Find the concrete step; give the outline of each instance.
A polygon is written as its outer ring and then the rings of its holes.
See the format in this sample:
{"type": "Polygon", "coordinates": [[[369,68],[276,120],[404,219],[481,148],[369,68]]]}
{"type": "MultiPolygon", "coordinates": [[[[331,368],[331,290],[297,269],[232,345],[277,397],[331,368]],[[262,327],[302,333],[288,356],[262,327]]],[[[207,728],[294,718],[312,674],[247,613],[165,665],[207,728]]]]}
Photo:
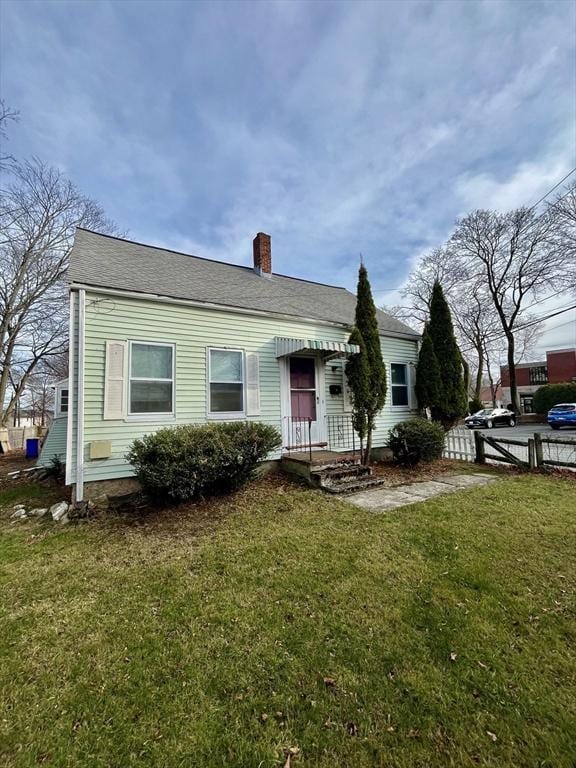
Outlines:
{"type": "Polygon", "coordinates": [[[334,494],[342,494],[362,491],[367,489],[377,487],[386,483],[385,479],[369,475],[365,475],[352,479],[348,479],[333,484],[327,483],[322,483],[318,486],[325,491],[334,494]]]}
{"type": "Polygon", "coordinates": [[[311,470],[311,475],[315,476],[320,482],[325,479],[329,479],[333,481],[348,477],[358,477],[372,474],[372,468],[364,465],[356,464],[350,465],[338,464],[318,469],[314,467],[311,470]]]}

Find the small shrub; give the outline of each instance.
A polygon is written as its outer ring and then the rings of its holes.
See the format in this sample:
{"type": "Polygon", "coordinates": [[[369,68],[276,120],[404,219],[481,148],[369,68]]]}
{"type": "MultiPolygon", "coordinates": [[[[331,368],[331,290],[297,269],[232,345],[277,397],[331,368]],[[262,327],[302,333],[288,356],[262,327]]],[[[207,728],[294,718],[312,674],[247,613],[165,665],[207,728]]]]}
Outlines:
{"type": "Polygon", "coordinates": [[[427,462],[439,459],[442,455],[445,439],[445,432],[441,424],[421,418],[397,423],[390,432],[387,444],[392,451],[395,461],[402,464],[413,465],[423,462],[427,462]]]}
{"type": "Polygon", "coordinates": [[[475,398],[470,401],[468,405],[470,414],[476,413],[484,408],[482,401],[477,398],[475,398]]]}
{"type": "Polygon", "coordinates": [[[546,414],[555,404],[576,402],[576,383],[561,383],[559,384],[549,384],[541,386],[535,393],[533,402],[534,410],[540,414],[546,414]]]}
{"type": "Polygon", "coordinates": [[[59,481],[63,481],[65,474],[65,465],[57,454],[54,454],[50,460],[50,464],[45,468],[45,470],[49,476],[59,481]]]}
{"type": "Polygon", "coordinates": [[[144,489],[153,496],[168,497],[175,501],[185,501],[195,497],[234,490],[250,479],[257,464],[281,444],[281,436],[274,427],[255,422],[224,422],[201,425],[186,425],[173,428],[165,428],[133,442],[127,455],[144,489]]]}

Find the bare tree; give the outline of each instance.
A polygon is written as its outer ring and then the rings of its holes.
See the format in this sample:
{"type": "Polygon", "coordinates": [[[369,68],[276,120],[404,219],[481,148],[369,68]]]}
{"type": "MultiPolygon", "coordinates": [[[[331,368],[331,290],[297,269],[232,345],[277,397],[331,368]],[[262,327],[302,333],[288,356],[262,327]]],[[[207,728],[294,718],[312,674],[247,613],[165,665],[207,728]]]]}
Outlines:
{"type": "Polygon", "coordinates": [[[5,146],[8,139],[7,132],[7,126],[9,122],[18,120],[19,113],[7,106],[4,100],[0,99],[0,171],[8,164],[14,160],[12,155],[5,153],[5,146]]]}
{"type": "Polygon", "coordinates": [[[10,167],[10,183],[3,189],[0,204],[0,427],[8,423],[12,411],[38,366],[48,360],[61,358],[67,343],[67,297],[64,279],[76,226],[81,226],[103,232],[113,233],[117,230],[97,203],[83,195],[61,172],[36,160],[10,167]],[[8,398],[9,386],[13,393],[8,398]]]}
{"type": "Polygon", "coordinates": [[[557,218],[552,208],[539,215],[531,209],[520,208],[505,214],[484,210],[477,210],[457,222],[455,231],[450,241],[450,247],[467,266],[470,282],[480,290],[487,290],[490,297],[505,339],[510,380],[512,406],[519,412],[520,407],[516,377],[516,327],[524,320],[527,301],[541,295],[561,282],[564,274],[564,260],[554,242],[557,218]]]}
{"type": "Polygon", "coordinates": [[[565,261],[565,287],[576,292],[576,183],[573,183],[567,190],[559,195],[549,206],[551,214],[555,218],[556,224],[554,236],[554,242],[559,254],[565,261]]]}
{"type": "MultiPolygon", "coordinates": [[[[496,407],[496,396],[501,383],[501,366],[503,362],[501,337],[492,337],[487,338],[484,350],[485,370],[491,392],[492,405],[496,407]]],[[[542,332],[542,324],[534,322],[535,318],[530,315],[525,315],[525,321],[528,325],[515,330],[515,360],[517,364],[525,361],[534,349],[542,332]]]]}
{"type": "Polygon", "coordinates": [[[391,308],[393,314],[406,321],[421,326],[428,318],[433,285],[436,280],[441,283],[451,311],[455,332],[466,363],[474,372],[474,380],[473,396],[479,397],[486,364],[484,353],[485,347],[497,321],[488,291],[480,285],[470,282],[468,266],[455,250],[447,246],[433,250],[424,256],[409,278],[402,294],[406,304],[400,307],[391,308]]]}
{"type": "Polygon", "coordinates": [[[55,401],[55,396],[53,384],[54,378],[53,373],[46,364],[41,363],[35,372],[29,377],[27,386],[20,399],[19,406],[25,408],[29,411],[34,423],[40,426],[46,426],[48,419],[50,413],[54,407],[55,401]]]}
{"type": "Polygon", "coordinates": [[[445,247],[438,247],[424,255],[409,277],[407,282],[402,292],[402,297],[405,303],[399,306],[388,307],[386,311],[407,322],[421,327],[428,320],[433,285],[436,281],[440,283],[447,298],[453,293],[462,282],[465,277],[462,265],[458,264],[453,253],[445,247]]]}

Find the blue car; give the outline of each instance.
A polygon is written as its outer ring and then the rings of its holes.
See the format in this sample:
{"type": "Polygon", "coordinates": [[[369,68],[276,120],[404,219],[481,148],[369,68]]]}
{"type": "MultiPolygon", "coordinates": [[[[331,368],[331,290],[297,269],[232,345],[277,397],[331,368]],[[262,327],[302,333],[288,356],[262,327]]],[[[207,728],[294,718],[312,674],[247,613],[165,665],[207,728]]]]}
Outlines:
{"type": "Polygon", "coordinates": [[[548,423],[552,429],[559,429],[564,426],[576,428],[576,403],[564,403],[555,405],[548,413],[547,418],[548,423]]]}

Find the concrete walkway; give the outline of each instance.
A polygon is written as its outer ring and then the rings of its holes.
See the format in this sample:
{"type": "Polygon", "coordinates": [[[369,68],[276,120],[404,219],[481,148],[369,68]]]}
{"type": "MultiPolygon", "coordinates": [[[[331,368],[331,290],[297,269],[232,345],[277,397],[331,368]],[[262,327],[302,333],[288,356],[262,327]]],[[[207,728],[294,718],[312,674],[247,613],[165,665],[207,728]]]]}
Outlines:
{"type": "Polygon", "coordinates": [[[346,501],[354,505],[373,512],[380,512],[415,503],[443,494],[453,493],[459,490],[483,485],[498,480],[497,476],[489,474],[473,473],[469,474],[448,474],[442,475],[436,480],[418,482],[392,487],[380,487],[345,496],[346,501]]]}

